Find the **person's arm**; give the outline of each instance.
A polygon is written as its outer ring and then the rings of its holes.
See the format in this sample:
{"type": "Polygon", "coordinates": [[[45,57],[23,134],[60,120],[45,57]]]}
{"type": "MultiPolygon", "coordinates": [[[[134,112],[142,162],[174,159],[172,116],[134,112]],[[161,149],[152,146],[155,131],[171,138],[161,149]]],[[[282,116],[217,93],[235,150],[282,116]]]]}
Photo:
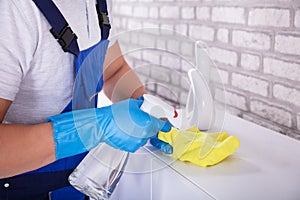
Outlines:
{"type": "Polygon", "coordinates": [[[141,96],[147,92],[136,74],[128,64],[125,60],[120,49],[118,42],[116,42],[108,49],[104,65],[104,92],[109,99],[113,102],[117,102],[129,98],[137,98],[141,96]]]}
{"type": "Polygon", "coordinates": [[[6,124],[2,123],[5,115],[12,101],[5,100],[0,98],[0,178],[8,177],[32,170],[36,169],[52,162],[55,161],[55,148],[53,136],[53,131],[51,122],[34,125],[6,124]]]}

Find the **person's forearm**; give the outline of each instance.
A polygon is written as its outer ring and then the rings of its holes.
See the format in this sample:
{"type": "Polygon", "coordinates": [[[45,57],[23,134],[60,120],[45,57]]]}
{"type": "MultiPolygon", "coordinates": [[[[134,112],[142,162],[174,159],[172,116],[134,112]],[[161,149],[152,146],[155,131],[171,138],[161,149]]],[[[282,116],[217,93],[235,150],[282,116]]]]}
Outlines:
{"type": "Polygon", "coordinates": [[[123,55],[118,42],[115,42],[108,50],[105,60],[104,67],[104,86],[103,90],[106,95],[112,102],[117,102],[129,98],[137,98],[141,96],[146,93],[147,93],[143,85],[134,71],[127,63],[123,55]]]}
{"type": "Polygon", "coordinates": [[[110,98],[112,102],[116,102],[129,98],[137,98],[141,96],[147,92],[135,72],[130,68],[126,62],[124,62],[124,63],[114,75],[104,83],[104,91],[106,95],[110,98]]]}
{"type": "Polygon", "coordinates": [[[42,123],[44,124],[32,125],[2,124],[0,124],[0,178],[8,177],[32,170],[39,168],[54,161],[55,161],[55,146],[53,136],[53,131],[51,123],[42,123]]]}

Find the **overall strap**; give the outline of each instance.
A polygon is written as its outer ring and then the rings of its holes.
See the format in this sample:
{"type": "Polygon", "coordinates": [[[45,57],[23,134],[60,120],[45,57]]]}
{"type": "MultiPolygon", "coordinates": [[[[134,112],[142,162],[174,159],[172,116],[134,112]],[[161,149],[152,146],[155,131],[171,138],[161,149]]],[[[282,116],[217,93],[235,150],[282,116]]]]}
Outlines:
{"type": "MultiPolygon", "coordinates": [[[[77,57],[79,53],[79,49],[77,41],[77,37],[75,33],[74,33],[62,14],[52,0],[33,0],[33,1],[43,14],[49,23],[52,27],[50,31],[54,37],[62,47],[65,52],[73,53],[77,57]]],[[[111,26],[108,16],[107,5],[106,0],[97,0],[96,8],[97,10],[99,24],[101,31],[101,40],[106,40],[108,39],[111,26]]]]}
{"type": "Polygon", "coordinates": [[[101,40],[107,40],[109,36],[111,26],[110,23],[108,15],[107,6],[106,0],[97,0],[97,4],[96,6],[98,17],[99,24],[101,31],[101,40]]]}
{"type": "Polygon", "coordinates": [[[59,10],[56,6],[52,1],[53,0],[33,0],[33,1],[43,14],[49,23],[52,27],[50,31],[54,37],[62,47],[62,48],[65,52],[69,52],[75,55],[76,56],[78,56],[79,52],[79,48],[77,42],[77,37],[69,26],[67,22],[59,10]]]}

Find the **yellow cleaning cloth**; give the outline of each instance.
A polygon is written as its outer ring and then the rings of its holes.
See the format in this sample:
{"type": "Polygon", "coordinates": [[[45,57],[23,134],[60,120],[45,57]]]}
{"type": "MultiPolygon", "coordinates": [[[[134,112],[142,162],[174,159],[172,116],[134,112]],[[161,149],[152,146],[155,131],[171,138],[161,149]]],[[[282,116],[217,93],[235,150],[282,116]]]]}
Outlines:
{"type": "Polygon", "coordinates": [[[198,166],[205,167],[217,164],[233,153],[238,149],[239,145],[239,141],[235,136],[231,136],[226,132],[204,133],[197,129],[198,128],[194,126],[186,130],[179,130],[174,128],[168,133],[163,132],[159,132],[158,137],[159,139],[168,143],[173,146],[173,154],[170,154],[170,156],[181,161],[189,162],[198,166]]]}

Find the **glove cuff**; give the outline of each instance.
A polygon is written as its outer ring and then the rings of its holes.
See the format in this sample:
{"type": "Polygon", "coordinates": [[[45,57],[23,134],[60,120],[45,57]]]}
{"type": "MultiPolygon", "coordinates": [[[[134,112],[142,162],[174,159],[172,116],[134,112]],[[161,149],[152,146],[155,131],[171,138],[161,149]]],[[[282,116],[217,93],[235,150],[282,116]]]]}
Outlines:
{"type": "MultiPolygon", "coordinates": [[[[45,120],[48,122],[51,122],[53,126],[53,132],[54,130],[53,136],[55,143],[56,156],[56,160],[85,152],[91,149],[91,147],[87,148],[80,136],[80,133],[84,136],[83,132],[87,132],[84,130],[84,124],[80,120],[87,121],[88,117],[86,113],[93,111],[90,109],[85,110],[69,112],[49,117],[45,120]]],[[[88,133],[84,135],[89,135],[88,133]]]]}

